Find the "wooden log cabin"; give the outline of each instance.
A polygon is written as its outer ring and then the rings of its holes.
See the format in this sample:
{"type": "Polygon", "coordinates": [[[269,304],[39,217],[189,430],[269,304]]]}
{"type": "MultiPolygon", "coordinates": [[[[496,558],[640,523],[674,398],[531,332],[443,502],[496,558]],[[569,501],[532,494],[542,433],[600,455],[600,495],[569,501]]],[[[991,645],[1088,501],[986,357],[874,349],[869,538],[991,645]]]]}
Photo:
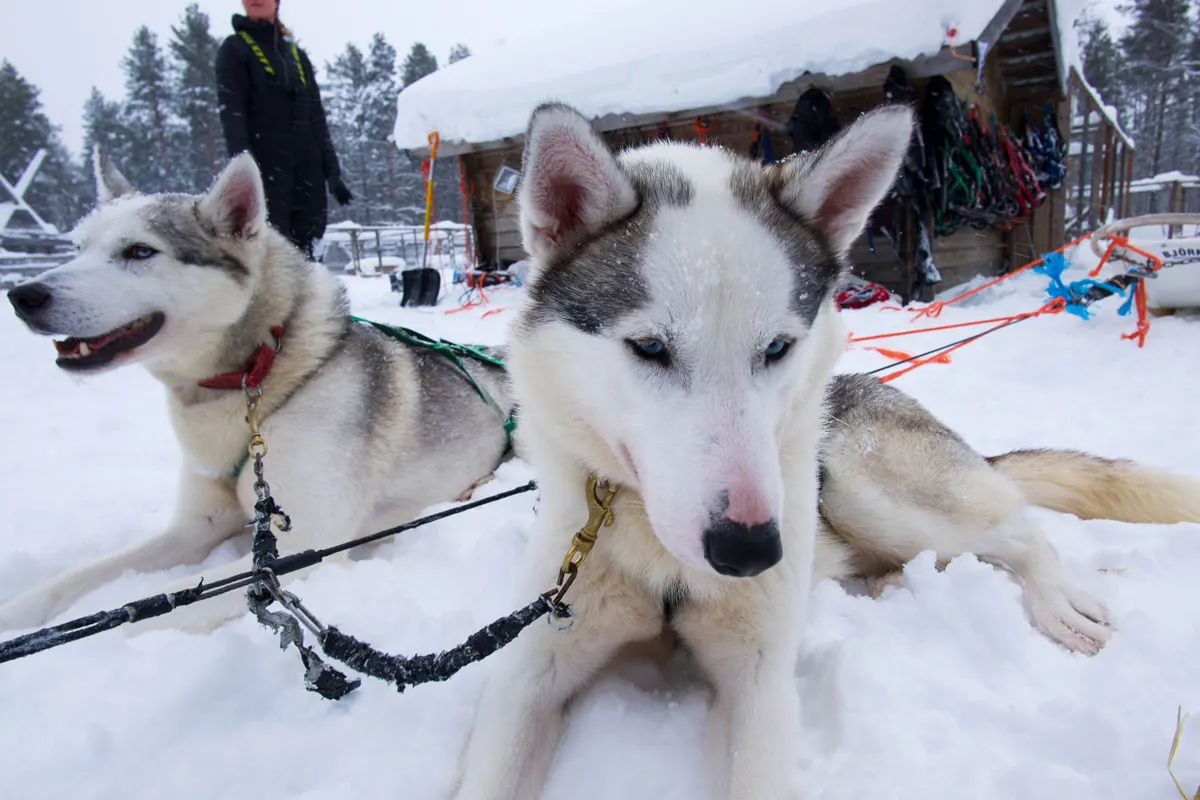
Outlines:
{"type": "MultiPolygon", "coordinates": [[[[678,140],[703,140],[743,153],[749,152],[758,120],[765,120],[772,154],[781,159],[793,151],[785,126],[798,98],[813,86],[826,92],[843,127],[861,113],[884,103],[884,82],[893,64],[902,66],[919,102],[932,75],[945,76],[960,101],[979,105],[984,112],[1015,128],[1027,112],[1040,124],[1043,107],[1053,110],[1059,131],[1070,131],[1071,90],[1086,91],[1081,82],[1072,79],[1062,43],[1063,27],[1071,34],[1069,21],[1060,21],[1055,0],[993,0],[990,20],[969,42],[946,38],[940,49],[912,58],[890,58],[851,74],[807,73],[780,85],[771,94],[700,107],[666,108],[656,112],[608,113],[593,118],[593,123],[614,146],[634,145],[664,136],[678,140]]],[[[505,266],[526,257],[521,245],[515,195],[494,188],[498,171],[521,167],[522,133],[481,141],[445,133],[455,125],[446,111],[439,118],[422,99],[408,100],[402,92],[398,114],[416,114],[427,127],[442,129],[438,159],[457,158],[477,236],[481,263],[505,266]]],[[[964,225],[951,235],[933,237],[932,256],[942,279],[935,289],[941,291],[977,276],[999,275],[1065,243],[1068,179],[1038,207],[1027,222],[998,224],[981,230],[964,225]]],[[[851,255],[856,274],[898,293],[905,303],[920,298],[913,298],[916,215],[908,209],[900,250],[880,238],[861,237],[851,255]]],[[[1122,163],[1109,149],[1128,140],[1091,128],[1088,137],[1091,157],[1122,163]]],[[[410,156],[428,158],[419,126],[409,125],[410,156]]],[[[1128,190],[1127,180],[1105,187],[1115,205],[1124,201],[1112,193],[1128,190]]],[[[404,147],[403,120],[397,126],[397,145],[404,147]]],[[[556,93],[549,96],[576,105],[575,98],[556,93]]],[[[632,105],[638,87],[628,87],[632,105]]],[[[925,224],[932,237],[934,226],[925,224]]],[[[1114,166],[1108,175],[1122,171],[1114,166]]]]}

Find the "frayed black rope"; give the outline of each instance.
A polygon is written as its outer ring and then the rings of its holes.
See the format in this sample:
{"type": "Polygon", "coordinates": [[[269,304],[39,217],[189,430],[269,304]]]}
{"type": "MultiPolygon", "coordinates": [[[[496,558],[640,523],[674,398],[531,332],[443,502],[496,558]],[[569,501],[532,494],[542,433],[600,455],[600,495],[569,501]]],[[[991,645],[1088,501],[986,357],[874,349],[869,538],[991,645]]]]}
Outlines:
{"type": "MultiPolygon", "coordinates": [[[[525,629],[554,608],[545,595],[523,608],[490,624],[468,637],[465,643],[436,655],[421,655],[410,657],[396,656],[381,652],[370,645],[331,627],[321,635],[321,645],[326,655],[343,663],[357,671],[392,683],[400,693],[407,687],[448,680],[464,667],[483,660],[511,642],[525,629]]],[[[570,613],[564,608],[557,610],[563,615],[570,613]]]]}
{"type": "Polygon", "coordinates": [[[272,520],[278,518],[280,530],[285,532],[291,529],[290,519],[277,504],[273,497],[268,496],[256,501],[254,525],[256,529],[252,549],[255,570],[270,569],[278,559],[277,538],[272,530],[272,520]]]}
{"type": "MultiPolygon", "coordinates": [[[[128,624],[164,615],[177,608],[257,584],[256,572],[246,572],[210,583],[203,581],[196,587],[169,594],[161,594],[133,601],[118,608],[93,614],[23,635],[0,643],[0,664],[35,654],[128,624]]],[[[404,532],[536,489],[536,482],[530,481],[522,486],[428,516],[323,550],[307,550],[278,558],[270,568],[273,575],[280,576],[320,564],[325,557],[404,532]]]]}
{"type": "Polygon", "coordinates": [[[205,588],[202,584],[194,588],[168,594],[163,594],[137,600],[112,610],[101,612],[31,633],[0,644],[0,663],[11,661],[109,630],[124,624],[165,615],[178,607],[190,604],[206,598],[205,588]]]}
{"type": "Polygon", "coordinates": [[[246,591],[247,606],[262,625],[279,633],[281,650],[294,645],[305,668],[305,687],[327,699],[338,700],[361,686],[361,680],[347,678],[345,674],[326,664],[305,642],[296,605],[287,606],[289,596],[283,591],[274,568],[279,559],[276,537],[272,529],[272,523],[277,520],[281,531],[291,530],[291,520],[272,497],[269,487],[262,477],[262,462],[260,457],[255,460],[255,472],[259,476],[254,488],[259,498],[255,505],[255,534],[252,547],[253,563],[258,580],[246,591]],[[268,606],[278,598],[290,613],[269,611],[268,606]]]}
{"type": "MultiPolygon", "coordinates": [[[[464,667],[484,659],[511,642],[522,630],[556,607],[544,595],[524,608],[492,623],[469,637],[465,643],[443,653],[409,658],[389,655],[336,629],[322,627],[294,595],[282,590],[272,569],[278,559],[275,536],[271,530],[272,520],[282,518],[282,529],[287,531],[288,519],[265,488],[256,506],[254,552],[255,567],[261,578],[259,583],[247,592],[248,605],[261,624],[279,633],[281,649],[295,645],[305,667],[305,687],[327,699],[338,700],[358,688],[362,681],[347,678],[345,674],[323,662],[313,649],[305,644],[301,623],[308,625],[317,635],[325,654],[360,672],[395,684],[398,691],[423,683],[447,680],[464,667]],[[270,612],[267,607],[277,599],[288,612],[270,612]]],[[[558,610],[564,618],[570,612],[564,607],[558,610]]]]}

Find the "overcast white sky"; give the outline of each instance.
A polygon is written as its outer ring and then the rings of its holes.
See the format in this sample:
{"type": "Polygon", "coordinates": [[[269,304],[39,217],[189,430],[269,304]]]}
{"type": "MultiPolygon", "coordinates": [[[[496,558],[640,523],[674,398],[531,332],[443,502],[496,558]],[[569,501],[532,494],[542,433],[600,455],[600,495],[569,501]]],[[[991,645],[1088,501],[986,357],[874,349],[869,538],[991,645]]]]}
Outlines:
{"type": "MultiPolygon", "coordinates": [[[[149,26],[165,45],[171,27],[181,16],[188,0],[0,0],[0,59],[7,59],[42,91],[42,101],[52,122],[61,126],[65,143],[77,152],[82,144],[82,107],[94,84],[112,99],[123,95],[123,76],[119,65],[139,24],[149,26]]],[[[319,70],[351,41],[364,46],[376,31],[383,32],[402,56],[414,41],[423,41],[443,64],[452,44],[462,41],[474,51],[485,49],[507,36],[554,24],[562,15],[583,12],[596,0],[283,0],[282,17],[297,34],[319,70]]],[[[197,0],[200,8],[211,16],[214,33],[221,37],[231,31],[230,16],[242,9],[239,0],[197,0]]],[[[1094,0],[1109,18],[1118,0],[1094,0]]],[[[745,11],[753,13],[753,3],[745,11]]]]}
{"type": "MultiPolygon", "coordinates": [[[[0,59],[7,59],[42,91],[41,98],[51,121],[60,126],[67,146],[77,151],[82,145],[82,109],[93,85],[112,98],[123,96],[124,78],[119,65],[138,26],[145,24],[158,34],[164,46],[189,0],[0,0],[0,59]]],[[[516,21],[542,25],[564,8],[587,0],[282,0],[281,15],[306,48],[319,72],[351,41],[364,47],[375,32],[382,32],[403,56],[414,41],[423,41],[443,65],[452,45],[460,40],[477,52],[511,33],[516,21]]],[[[231,32],[230,17],[241,10],[240,0],[197,0],[200,8],[210,16],[215,36],[222,37],[231,32]]]]}

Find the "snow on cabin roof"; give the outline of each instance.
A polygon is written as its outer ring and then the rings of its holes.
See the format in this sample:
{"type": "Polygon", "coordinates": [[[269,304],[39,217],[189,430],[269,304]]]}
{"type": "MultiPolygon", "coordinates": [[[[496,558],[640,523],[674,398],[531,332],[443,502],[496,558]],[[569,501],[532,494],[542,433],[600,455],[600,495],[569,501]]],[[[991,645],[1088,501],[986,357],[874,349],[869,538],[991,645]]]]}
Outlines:
{"type": "Polygon", "coordinates": [[[745,6],[706,0],[612,0],[604,4],[565,4],[563,12],[576,17],[551,21],[422,78],[399,94],[395,141],[402,150],[426,148],[430,132],[436,130],[443,142],[482,143],[522,134],[533,108],[550,99],[570,104],[592,119],[608,115],[672,112],[773,95],[780,86],[809,72],[834,76],[854,73],[894,58],[909,60],[937,53],[946,42],[948,28],[957,29],[956,44],[977,39],[1005,3],[999,0],[761,0],[745,6]]]}
{"type": "MultiPolygon", "coordinates": [[[[1136,148],[1135,143],[1118,121],[1117,110],[1114,106],[1105,104],[1096,89],[1084,77],[1082,69],[1077,67],[1075,73],[1079,80],[1080,84],[1089,95],[1094,106],[1098,108],[1108,122],[1122,139],[1126,145],[1132,149],[1136,148]]],[[[1089,115],[1089,123],[1094,117],[1094,109],[1089,115]]],[[[1082,123],[1082,115],[1077,115],[1080,126],[1082,123]]],[[[1076,124],[1074,117],[1071,123],[1076,124]]]]}

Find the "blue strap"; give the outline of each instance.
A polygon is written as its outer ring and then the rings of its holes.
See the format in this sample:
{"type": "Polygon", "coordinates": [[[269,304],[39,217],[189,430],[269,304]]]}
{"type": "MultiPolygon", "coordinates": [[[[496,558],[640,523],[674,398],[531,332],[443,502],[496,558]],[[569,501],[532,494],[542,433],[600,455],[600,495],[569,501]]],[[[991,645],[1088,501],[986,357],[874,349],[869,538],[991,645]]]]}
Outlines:
{"type": "MultiPolygon", "coordinates": [[[[1047,276],[1050,280],[1050,284],[1047,288],[1047,292],[1051,298],[1064,300],[1064,310],[1086,320],[1091,316],[1086,304],[1081,301],[1092,287],[1103,286],[1107,293],[1125,295],[1125,290],[1106,281],[1098,281],[1086,278],[1066,284],[1061,275],[1070,266],[1061,252],[1043,254],[1041,265],[1034,267],[1033,272],[1047,276]]],[[[1130,292],[1127,300],[1117,312],[1122,315],[1128,315],[1134,294],[1130,292]]]]}

